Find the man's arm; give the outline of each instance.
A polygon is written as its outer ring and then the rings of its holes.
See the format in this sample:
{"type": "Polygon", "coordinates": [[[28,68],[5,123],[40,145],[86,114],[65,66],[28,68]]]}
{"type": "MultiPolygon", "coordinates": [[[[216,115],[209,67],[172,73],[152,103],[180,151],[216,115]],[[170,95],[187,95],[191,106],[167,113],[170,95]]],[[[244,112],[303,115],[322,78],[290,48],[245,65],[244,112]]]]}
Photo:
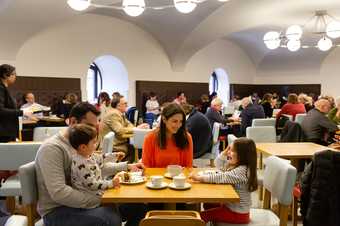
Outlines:
{"type": "Polygon", "coordinates": [[[46,145],[41,147],[37,156],[36,161],[38,161],[43,179],[44,183],[46,186],[48,192],[53,200],[59,204],[75,208],[92,208],[97,207],[100,203],[100,198],[86,194],[80,191],[74,189],[70,186],[66,184],[65,171],[64,167],[65,161],[64,156],[64,152],[61,148],[56,145],[46,145]]]}
{"type": "Polygon", "coordinates": [[[111,117],[107,118],[107,120],[106,122],[109,128],[113,131],[114,131],[116,136],[119,137],[120,137],[125,134],[129,133],[133,133],[133,125],[127,127],[122,124],[120,116],[119,116],[116,114],[112,114],[111,117]]]}
{"type": "Polygon", "coordinates": [[[337,125],[330,120],[325,116],[321,117],[320,118],[319,123],[321,127],[326,128],[329,132],[333,132],[337,130],[338,130],[338,129],[337,125]]]}

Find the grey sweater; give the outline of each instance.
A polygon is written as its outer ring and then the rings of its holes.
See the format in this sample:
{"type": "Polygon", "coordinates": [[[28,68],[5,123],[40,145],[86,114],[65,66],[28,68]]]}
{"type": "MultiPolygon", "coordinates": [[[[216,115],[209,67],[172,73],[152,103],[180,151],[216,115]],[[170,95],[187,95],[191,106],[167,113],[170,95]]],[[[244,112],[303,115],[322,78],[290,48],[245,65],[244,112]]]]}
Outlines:
{"type": "MultiPolygon", "coordinates": [[[[75,151],[69,143],[68,139],[65,137],[63,132],[61,132],[47,140],[40,146],[35,160],[37,183],[39,196],[38,197],[38,212],[42,217],[60,206],[66,206],[76,208],[94,208],[100,205],[100,198],[81,191],[76,190],[71,187],[71,156],[75,151]]],[[[123,170],[127,170],[127,162],[119,163],[107,165],[110,166],[102,171],[109,171],[113,174],[123,170]]]]}

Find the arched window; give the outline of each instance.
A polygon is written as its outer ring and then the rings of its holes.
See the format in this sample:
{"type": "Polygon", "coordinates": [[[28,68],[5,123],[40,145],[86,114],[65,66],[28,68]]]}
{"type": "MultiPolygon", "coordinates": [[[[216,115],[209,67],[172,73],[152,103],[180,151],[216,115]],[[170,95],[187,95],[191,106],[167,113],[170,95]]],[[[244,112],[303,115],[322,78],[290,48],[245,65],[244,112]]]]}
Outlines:
{"type": "Polygon", "coordinates": [[[221,98],[225,106],[227,106],[230,100],[230,87],[229,78],[227,74],[224,69],[220,68],[216,68],[218,69],[215,69],[210,77],[209,86],[209,90],[210,94],[214,92],[216,92],[218,97],[221,98]]]}
{"type": "Polygon", "coordinates": [[[94,103],[97,101],[98,94],[103,91],[107,92],[110,96],[114,92],[119,92],[127,98],[128,98],[128,91],[129,85],[128,78],[128,74],[126,69],[122,62],[117,58],[110,55],[104,55],[96,58],[90,66],[88,71],[87,78],[87,96],[89,102],[94,103]]]}

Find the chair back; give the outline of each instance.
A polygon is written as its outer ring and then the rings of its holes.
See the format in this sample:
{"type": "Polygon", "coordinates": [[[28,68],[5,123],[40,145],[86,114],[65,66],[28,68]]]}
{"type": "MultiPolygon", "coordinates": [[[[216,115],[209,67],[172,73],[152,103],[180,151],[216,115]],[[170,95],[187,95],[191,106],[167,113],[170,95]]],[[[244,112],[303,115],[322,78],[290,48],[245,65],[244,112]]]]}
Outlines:
{"type": "Polygon", "coordinates": [[[134,123],[133,123],[136,127],[138,124],[138,116],[139,112],[137,109],[134,113],[134,123]]]}
{"type": "Polygon", "coordinates": [[[140,226],[160,226],[158,225],[167,226],[174,226],[172,225],[181,226],[205,226],[205,222],[201,219],[199,213],[195,211],[149,211],[146,215],[144,219],[141,221],[140,226]]]}
{"type": "Polygon", "coordinates": [[[115,133],[112,131],[109,132],[109,133],[104,136],[102,144],[102,153],[112,153],[113,148],[113,144],[115,133]]]}
{"type": "Polygon", "coordinates": [[[271,126],[275,127],[276,121],[276,119],[274,118],[267,118],[263,119],[253,119],[252,122],[252,127],[263,126],[271,126]]]}
{"type": "Polygon", "coordinates": [[[275,156],[271,156],[266,159],[266,166],[264,172],[264,177],[263,184],[264,188],[270,192],[273,197],[277,198],[278,202],[283,205],[290,205],[292,201],[292,194],[296,179],[297,171],[288,161],[275,156]]]}
{"type": "Polygon", "coordinates": [[[228,145],[232,144],[237,138],[236,136],[232,134],[228,134],[227,138],[228,140],[228,145]]]}
{"type": "Polygon", "coordinates": [[[134,145],[134,147],[138,149],[142,149],[143,147],[144,139],[147,133],[148,133],[153,130],[149,129],[134,128],[133,131],[133,136],[130,140],[130,143],[134,145]]]}
{"type": "Polygon", "coordinates": [[[22,196],[23,204],[33,204],[37,202],[38,200],[38,191],[36,177],[35,166],[35,162],[33,161],[28,163],[27,163],[19,167],[19,177],[21,185],[24,189],[22,191],[22,196]]]}
{"type": "Polygon", "coordinates": [[[24,164],[34,161],[37,152],[41,144],[41,142],[27,142],[23,143],[0,143],[0,170],[18,170],[19,167],[24,164]]]}
{"type": "Polygon", "coordinates": [[[300,124],[301,126],[302,121],[303,121],[307,114],[303,113],[304,114],[296,114],[295,118],[295,122],[300,124]]]}
{"type": "Polygon", "coordinates": [[[68,127],[35,127],[33,131],[33,141],[43,141],[52,136],[58,133],[59,131],[64,129],[68,127]]]}
{"type": "Polygon", "coordinates": [[[213,145],[217,143],[218,143],[219,132],[220,130],[221,124],[216,122],[213,124],[212,133],[212,139],[213,145]]]}
{"type": "Polygon", "coordinates": [[[21,185],[22,189],[22,199],[24,206],[25,204],[26,213],[28,220],[28,226],[40,225],[44,225],[43,224],[42,220],[39,220],[39,221],[35,223],[36,219],[40,217],[39,216],[36,211],[36,204],[38,201],[38,191],[36,175],[35,166],[35,162],[30,162],[28,163],[23,165],[19,167],[18,173],[21,185]]]}
{"type": "Polygon", "coordinates": [[[254,140],[255,143],[263,142],[267,142],[272,143],[276,142],[276,131],[275,127],[271,126],[259,126],[255,127],[247,127],[246,132],[246,137],[250,139],[254,140]]]}
{"type": "Polygon", "coordinates": [[[232,115],[233,114],[235,110],[233,105],[226,105],[228,106],[224,106],[223,110],[223,114],[226,115],[232,115]]]}

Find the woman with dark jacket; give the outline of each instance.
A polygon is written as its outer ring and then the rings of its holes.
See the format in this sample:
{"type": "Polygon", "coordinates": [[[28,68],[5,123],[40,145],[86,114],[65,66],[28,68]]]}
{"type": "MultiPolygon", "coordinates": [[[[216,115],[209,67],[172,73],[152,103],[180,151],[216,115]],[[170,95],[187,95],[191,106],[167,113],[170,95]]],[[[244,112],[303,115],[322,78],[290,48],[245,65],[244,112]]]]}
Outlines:
{"type": "MultiPolygon", "coordinates": [[[[0,65],[0,142],[4,142],[15,141],[18,133],[18,117],[23,115],[24,113],[22,110],[17,109],[16,102],[11,96],[7,87],[15,83],[16,78],[16,74],[15,67],[7,64],[2,64],[4,65],[0,65]]],[[[25,115],[30,116],[32,113],[25,111],[25,115]]]]}
{"type": "Polygon", "coordinates": [[[273,115],[272,97],[272,94],[268,93],[266,93],[263,97],[262,102],[261,100],[261,104],[264,110],[265,116],[267,118],[271,118],[273,115]]]}

